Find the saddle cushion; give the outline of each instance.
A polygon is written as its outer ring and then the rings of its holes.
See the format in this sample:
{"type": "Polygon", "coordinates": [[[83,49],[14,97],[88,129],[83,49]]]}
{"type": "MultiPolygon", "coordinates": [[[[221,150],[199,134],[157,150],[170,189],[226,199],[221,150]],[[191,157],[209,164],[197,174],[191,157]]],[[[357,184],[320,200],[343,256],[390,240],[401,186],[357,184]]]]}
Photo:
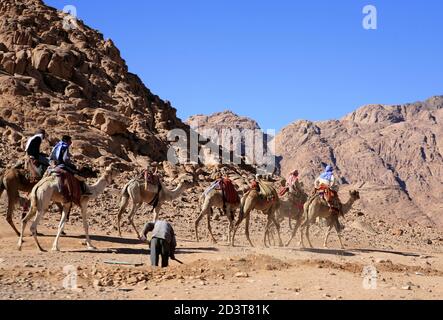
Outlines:
{"type": "Polygon", "coordinates": [[[230,179],[222,179],[221,183],[220,183],[223,194],[226,202],[230,204],[236,204],[240,203],[240,199],[239,195],[232,182],[230,179]]]}
{"type": "Polygon", "coordinates": [[[60,168],[54,168],[53,173],[57,176],[58,180],[59,190],[65,199],[66,202],[71,202],[79,206],[80,206],[81,202],[81,196],[82,194],[80,182],[73,174],[67,171],[60,168]]]}
{"type": "Polygon", "coordinates": [[[277,192],[272,185],[263,181],[259,180],[258,183],[258,184],[260,191],[259,193],[261,198],[265,199],[267,201],[273,201],[277,199],[278,199],[278,194],[277,192]]]}
{"type": "Polygon", "coordinates": [[[320,185],[319,189],[316,190],[318,195],[322,201],[325,205],[330,207],[332,211],[339,212],[341,212],[342,207],[341,202],[338,196],[338,193],[327,186],[323,185],[320,185]]]}

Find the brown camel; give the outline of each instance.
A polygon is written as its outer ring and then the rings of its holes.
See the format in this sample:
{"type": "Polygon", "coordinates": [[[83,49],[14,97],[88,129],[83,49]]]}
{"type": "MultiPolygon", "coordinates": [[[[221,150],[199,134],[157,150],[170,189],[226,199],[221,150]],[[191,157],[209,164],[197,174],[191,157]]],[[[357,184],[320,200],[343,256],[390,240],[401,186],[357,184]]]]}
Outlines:
{"type": "Polygon", "coordinates": [[[29,202],[27,199],[20,197],[20,192],[23,192],[29,194],[37,182],[30,179],[27,175],[25,169],[10,168],[0,172],[0,197],[5,189],[8,200],[8,204],[6,218],[7,221],[17,235],[17,236],[21,236],[18,230],[15,226],[13,220],[13,213],[18,203],[23,207],[27,206],[29,202]]]}
{"type": "Polygon", "coordinates": [[[136,233],[139,239],[140,235],[135,225],[133,220],[136,213],[143,203],[150,204],[154,202],[156,197],[158,197],[157,204],[154,210],[154,221],[157,221],[159,216],[160,210],[164,203],[173,201],[183,194],[184,191],[194,186],[195,184],[195,178],[189,174],[185,174],[179,178],[181,182],[177,188],[173,190],[168,190],[160,180],[160,185],[154,184],[147,184],[147,188],[144,180],[140,179],[133,179],[126,184],[122,190],[119,211],[117,217],[117,229],[120,237],[122,236],[120,226],[121,218],[128,205],[129,199],[131,199],[132,205],[128,220],[130,225],[132,226],[136,233]]]}
{"type": "Polygon", "coordinates": [[[233,226],[235,215],[235,211],[240,207],[240,203],[234,204],[224,203],[222,191],[214,189],[208,193],[202,195],[203,203],[201,208],[201,212],[195,221],[195,234],[197,242],[199,241],[198,230],[198,226],[202,218],[206,215],[207,217],[207,225],[210,237],[213,242],[217,244],[217,242],[212,232],[210,221],[213,211],[213,207],[223,210],[225,205],[225,211],[224,213],[227,217],[229,221],[228,234],[228,243],[231,244],[231,234],[234,226],[233,226]]]}
{"type": "MultiPolygon", "coordinates": [[[[280,198],[280,206],[276,212],[276,220],[280,223],[287,218],[289,222],[289,226],[292,231],[292,220],[300,221],[303,215],[304,205],[308,198],[308,196],[303,190],[301,185],[299,186],[293,185],[284,197],[280,198]]],[[[268,242],[270,243],[270,237],[273,237],[272,227],[275,225],[271,224],[269,228],[266,230],[268,242]]]]}
{"type": "Polygon", "coordinates": [[[250,238],[249,231],[250,214],[253,209],[263,212],[268,218],[267,224],[265,228],[264,245],[267,246],[266,239],[266,231],[273,222],[277,228],[277,232],[280,246],[284,246],[283,245],[280,234],[280,227],[275,217],[275,213],[278,209],[280,205],[280,201],[276,192],[275,189],[273,190],[275,195],[273,200],[268,201],[268,200],[262,198],[258,191],[255,189],[251,189],[243,196],[241,200],[240,211],[240,215],[238,220],[234,228],[233,234],[231,240],[231,246],[235,246],[235,235],[239,226],[244,219],[246,220],[245,233],[247,239],[252,247],[254,246],[250,238]]]}
{"type": "MultiPolygon", "coordinates": [[[[295,236],[298,228],[301,226],[301,230],[304,228],[308,242],[310,247],[313,248],[309,235],[309,231],[310,225],[316,222],[317,218],[321,218],[325,219],[328,227],[324,243],[324,247],[327,248],[327,242],[332,229],[335,227],[342,250],[344,247],[341,237],[342,226],[339,221],[339,214],[331,211],[329,206],[325,204],[323,200],[316,196],[304,205],[304,210],[303,219],[298,220],[291,237],[287,244],[287,247],[295,236]]],[[[348,213],[352,208],[355,202],[360,199],[360,193],[354,190],[349,192],[350,196],[349,200],[344,204],[342,206],[341,213],[344,215],[348,213]]],[[[300,243],[301,247],[304,247],[303,236],[303,232],[300,231],[300,243]]]]}

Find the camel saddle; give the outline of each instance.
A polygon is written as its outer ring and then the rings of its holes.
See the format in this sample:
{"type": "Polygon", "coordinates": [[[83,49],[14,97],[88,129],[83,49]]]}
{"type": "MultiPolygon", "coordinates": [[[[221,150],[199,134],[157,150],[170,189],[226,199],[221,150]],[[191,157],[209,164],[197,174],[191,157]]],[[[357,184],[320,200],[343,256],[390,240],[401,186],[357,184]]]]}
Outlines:
{"type": "Polygon", "coordinates": [[[320,197],[322,201],[326,202],[326,205],[329,206],[331,212],[335,213],[342,214],[342,205],[340,199],[339,199],[337,191],[336,191],[325,185],[320,185],[320,187],[314,191],[320,197]]]}
{"type": "Polygon", "coordinates": [[[220,180],[219,187],[221,190],[223,195],[223,199],[225,203],[232,204],[236,204],[240,203],[240,197],[231,180],[227,178],[224,178],[220,180]]]}
{"type": "Polygon", "coordinates": [[[289,192],[289,187],[282,187],[279,191],[279,197],[283,197],[285,195],[289,192]]]}
{"type": "Polygon", "coordinates": [[[278,199],[278,194],[272,185],[263,181],[259,180],[257,181],[253,181],[252,186],[251,184],[251,189],[255,189],[255,190],[259,191],[259,196],[263,199],[270,202],[274,201],[278,199]]]}
{"type": "Polygon", "coordinates": [[[160,182],[160,177],[156,174],[146,169],[143,173],[144,180],[145,184],[145,188],[147,189],[149,184],[156,186],[158,186],[158,191],[155,196],[153,200],[148,204],[152,206],[152,211],[158,206],[159,200],[159,196],[162,189],[162,185],[160,182]]]}
{"type": "Polygon", "coordinates": [[[52,170],[52,174],[54,174],[58,179],[58,184],[59,190],[65,199],[66,202],[70,202],[80,206],[81,202],[81,197],[82,193],[81,188],[81,182],[71,173],[67,171],[57,167],[52,170]]]}

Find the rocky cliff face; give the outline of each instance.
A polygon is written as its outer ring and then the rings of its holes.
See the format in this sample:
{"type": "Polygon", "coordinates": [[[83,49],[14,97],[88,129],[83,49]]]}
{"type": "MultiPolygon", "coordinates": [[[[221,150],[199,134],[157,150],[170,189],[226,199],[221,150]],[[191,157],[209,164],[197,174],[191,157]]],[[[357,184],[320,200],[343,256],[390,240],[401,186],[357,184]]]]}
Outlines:
{"type": "Polygon", "coordinates": [[[168,146],[166,136],[168,130],[175,128],[189,128],[176,117],[176,110],[166,101],[151,93],[137,76],[128,72],[127,66],[120,53],[111,40],[103,38],[102,34],[76,20],[74,27],[66,28],[66,14],[45,6],[41,0],[0,0],[0,133],[3,143],[15,145],[18,149],[23,148],[26,138],[38,128],[45,128],[49,134],[50,143],[54,143],[62,134],[70,134],[74,140],[74,150],[79,158],[83,158],[103,163],[114,160],[127,161],[139,157],[148,157],[155,160],[165,160],[168,146]]]}
{"type": "Polygon", "coordinates": [[[250,118],[239,116],[231,111],[227,110],[225,111],[216,113],[209,115],[195,115],[186,120],[186,123],[197,131],[201,131],[205,129],[215,129],[218,131],[224,129],[238,129],[241,131],[245,129],[260,130],[258,123],[254,120],[250,118]]]}
{"type": "Polygon", "coordinates": [[[316,122],[298,121],[284,128],[276,137],[277,153],[283,157],[282,165],[283,173],[287,174],[292,168],[298,168],[304,181],[310,186],[315,178],[322,170],[326,164],[333,164],[345,190],[352,188],[360,188],[362,192],[361,210],[366,214],[397,219],[402,219],[427,225],[437,225],[443,228],[443,195],[441,191],[443,187],[443,97],[434,97],[426,101],[412,104],[391,106],[375,105],[365,106],[337,121],[316,122]]]}
{"type": "Polygon", "coordinates": [[[259,165],[263,162],[267,162],[271,163],[273,156],[267,157],[268,144],[271,150],[270,154],[274,153],[271,142],[273,138],[264,133],[256,121],[250,118],[238,115],[229,110],[224,111],[208,115],[195,115],[186,120],[187,124],[202,136],[211,140],[215,145],[224,145],[224,150],[228,150],[237,155],[242,159],[243,163],[257,167],[259,173],[271,173],[274,167],[265,168],[265,165],[259,165]],[[253,155],[256,150],[259,155],[257,158],[253,155]],[[263,150],[256,148],[260,143],[263,150]],[[235,146],[240,144],[240,150],[235,146]],[[236,145],[230,144],[235,141],[236,145]]]}

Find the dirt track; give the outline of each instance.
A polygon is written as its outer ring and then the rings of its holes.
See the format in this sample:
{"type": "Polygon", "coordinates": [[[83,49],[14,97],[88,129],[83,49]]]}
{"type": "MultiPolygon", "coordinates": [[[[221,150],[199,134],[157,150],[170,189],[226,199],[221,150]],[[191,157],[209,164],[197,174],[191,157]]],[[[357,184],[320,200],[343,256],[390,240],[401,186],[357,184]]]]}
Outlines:
{"type": "MultiPolygon", "coordinates": [[[[139,243],[132,234],[126,233],[123,239],[116,237],[116,232],[105,231],[92,225],[91,231],[98,252],[86,252],[82,243],[80,221],[70,223],[65,230],[69,234],[60,241],[61,253],[38,253],[32,239],[27,237],[22,253],[16,250],[17,239],[2,217],[0,221],[0,299],[267,299],[441,299],[443,295],[443,254],[440,246],[410,248],[398,245],[391,249],[378,249],[370,246],[371,237],[355,243],[355,232],[344,233],[348,249],[344,251],[331,249],[303,250],[296,249],[296,242],[289,248],[247,247],[241,230],[238,236],[240,247],[231,248],[223,244],[214,245],[207,242],[198,243],[193,240],[191,223],[176,223],[179,247],[176,257],[185,262],[184,266],[172,261],[170,269],[154,270],[149,266],[147,245],[139,243]],[[65,276],[63,269],[67,264],[78,268],[78,291],[65,290],[62,285],[65,276]],[[363,289],[363,268],[370,265],[375,266],[378,270],[376,291],[363,289]],[[106,260],[130,262],[144,266],[120,266],[105,264],[106,260]]],[[[48,236],[40,237],[43,247],[50,250],[54,238],[57,215],[53,215],[39,230],[48,236]]],[[[221,238],[224,219],[214,224],[217,236],[221,238]]],[[[314,245],[320,246],[319,228],[315,227],[313,231],[314,245]]],[[[254,240],[256,245],[261,244],[262,232],[258,232],[254,240]]],[[[331,238],[331,248],[338,248],[334,234],[331,238]]],[[[205,237],[205,227],[201,225],[201,233],[205,237]]],[[[260,225],[257,219],[254,226],[256,230],[260,225]]],[[[287,239],[287,231],[282,234],[287,239]]],[[[73,221],[78,220],[74,214],[73,221]]]]}

